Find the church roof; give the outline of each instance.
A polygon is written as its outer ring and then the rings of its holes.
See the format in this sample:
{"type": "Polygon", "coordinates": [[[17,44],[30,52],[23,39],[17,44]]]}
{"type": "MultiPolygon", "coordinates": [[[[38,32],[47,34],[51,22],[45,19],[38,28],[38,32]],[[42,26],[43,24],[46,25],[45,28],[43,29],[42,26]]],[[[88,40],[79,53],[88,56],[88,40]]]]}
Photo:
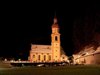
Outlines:
{"type": "MultiPolygon", "coordinates": [[[[40,45],[32,44],[31,46],[31,50],[35,51],[36,52],[42,52],[40,53],[44,52],[48,53],[51,52],[51,45],[40,45]]],[[[61,55],[66,55],[62,47],[61,46],[60,52],[61,50],[61,55]]]]}
{"type": "Polygon", "coordinates": [[[46,53],[51,53],[51,45],[33,45],[32,43],[31,48],[32,53],[33,52],[46,53]]]}
{"type": "Polygon", "coordinates": [[[59,26],[57,22],[57,18],[55,14],[55,16],[53,22],[52,28],[59,28],[59,26]]]}
{"type": "Polygon", "coordinates": [[[64,55],[62,54],[66,55],[66,54],[61,46],[60,52],[61,50],[61,55],[64,55]]]}
{"type": "Polygon", "coordinates": [[[59,28],[58,24],[54,24],[53,23],[52,28],[59,28]]]}
{"type": "Polygon", "coordinates": [[[51,49],[51,45],[33,45],[32,43],[31,49],[37,49],[35,48],[44,49],[51,49]]]}

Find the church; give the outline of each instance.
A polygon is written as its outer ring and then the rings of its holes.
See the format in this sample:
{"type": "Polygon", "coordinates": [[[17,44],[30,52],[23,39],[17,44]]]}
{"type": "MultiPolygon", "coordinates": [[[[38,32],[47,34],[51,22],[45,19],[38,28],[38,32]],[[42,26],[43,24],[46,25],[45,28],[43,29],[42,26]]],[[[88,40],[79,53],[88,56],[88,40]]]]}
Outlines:
{"type": "Polygon", "coordinates": [[[66,61],[64,62],[68,61],[68,58],[63,50],[61,46],[60,36],[59,29],[60,29],[57,21],[57,17],[55,16],[53,20],[53,23],[51,27],[52,31],[51,36],[51,45],[43,45],[31,44],[31,51],[30,49],[28,60],[31,62],[61,62],[66,61]]]}

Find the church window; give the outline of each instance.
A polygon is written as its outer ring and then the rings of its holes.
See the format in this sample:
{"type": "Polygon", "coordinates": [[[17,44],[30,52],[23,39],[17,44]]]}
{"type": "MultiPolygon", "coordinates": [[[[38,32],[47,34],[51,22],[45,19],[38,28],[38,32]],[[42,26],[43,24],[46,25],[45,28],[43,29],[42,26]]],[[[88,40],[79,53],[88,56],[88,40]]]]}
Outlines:
{"type": "Polygon", "coordinates": [[[40,55],[38,55],[38,60],[40,60],[40,55]]]}
{"type": "Polygon", "coordinates": [[[56,35],[55,37],[55,41],[59,40],[58,39],[56,35]]]}
{"type": "Polygon", "coordinates": [[[51,59],[51,55],[49,55],[49,62],[51,59]]]}
{"type": "Polygon", "coordinates": [[[64,57],[63,58],[64,60],[64,57]]]}
{"type": "Polygon", "coordinates": [[[33,58],[35,58],[35,55],[33,55],[33,58]]]}
{"type": "Polygon", "coordinates": [[[46,55],[44,55],[44,60],[46,60],[46,55]]]}

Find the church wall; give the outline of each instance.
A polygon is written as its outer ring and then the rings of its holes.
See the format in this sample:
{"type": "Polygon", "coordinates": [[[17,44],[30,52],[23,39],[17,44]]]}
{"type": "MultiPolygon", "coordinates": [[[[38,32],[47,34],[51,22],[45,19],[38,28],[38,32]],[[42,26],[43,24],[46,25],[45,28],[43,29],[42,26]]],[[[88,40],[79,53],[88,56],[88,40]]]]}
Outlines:
{"type": "Polygon", "coordinates": [[[35,62],[51,62],[50,58],[49,57],[49,56],[52,57],[52,54],[50,53],[41,53],[37,52],[39,53],[30,53],[30,61],[35,62]]]}

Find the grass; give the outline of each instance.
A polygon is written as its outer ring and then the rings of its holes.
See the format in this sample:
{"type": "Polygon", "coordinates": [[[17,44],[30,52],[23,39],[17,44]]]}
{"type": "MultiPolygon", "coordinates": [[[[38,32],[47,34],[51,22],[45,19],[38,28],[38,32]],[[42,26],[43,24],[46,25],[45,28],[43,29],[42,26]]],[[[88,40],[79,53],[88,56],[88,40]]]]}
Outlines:
{"type": "Polygon", "coordinates": [[[2,69],[1,67],[0,71],[0,75],[100,75],[100,65],[85,66],[81,65],[76,65],[78,66],[64,66],[50,67],[18,67],[8,68],[2,69]]]}

